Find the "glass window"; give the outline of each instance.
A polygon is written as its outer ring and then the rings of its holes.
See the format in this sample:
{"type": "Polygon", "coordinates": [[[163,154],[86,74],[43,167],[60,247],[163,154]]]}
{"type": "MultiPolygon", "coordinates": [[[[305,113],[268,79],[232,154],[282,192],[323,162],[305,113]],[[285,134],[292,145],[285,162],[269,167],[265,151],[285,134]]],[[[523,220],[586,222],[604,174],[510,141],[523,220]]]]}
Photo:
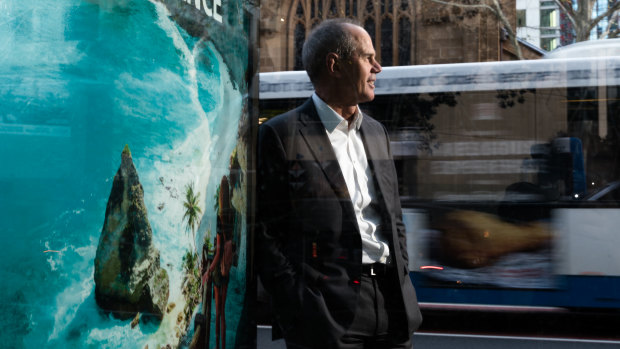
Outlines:
{"type": "Polygon", "coordinates": [[[293,70],[303,70],[303,65],[302,61],[301,56],[303,45],[305,38],[306,31],[302,23],[297,23],[295,27],[294,38],[294,60],[295,64],[294,65],[293,70]]]}
{"type": "MultiPolygon", "coordinates": [[[[528,42],[519,40],[516,47],[502,28],[501,20],[479,10],[430,1],[390,0],[323,1],[323,11],[357,20],[368,33],[384,69],[375,80],[375,100],[359,105],[364,114],[381,122],[388,132],[408,243],[410,276],[416,288],[419,301],[429,307],[447,303],[477,307],[481,305],[536,306],[559,308],[620,309],[618,259],[620,211],[620,62],[617,57],[589,58],[593,51],[608,51],[581,44],[558,46],[575,32],[555,1],[517,1],[519,8],[504,13],[528,42]]],[[[297,53],[291,43],[300,46],[312,26],[324,19],[316,0],[264,0],[261,6],[272,1],[278,4],[283,21],[278,33],[270,33],[260,54],[287,63],[265,68],[261,74],[259,112],[261,123],[306,103],[314,88],[303,71],[292,72],[297,53]],[[288,18],[297,4],[302,4],[295,18],[288,18]]],[[[284,180],[297,189],[296,166],[284,180]]],[[[535,328],[546,335],[548,323],[535,328]]]]}
{"type": "Polygon", "coordinates": [[[558,10],[556,9],[542,9],[540,13],[540,27],[557,27],[558,25],[558,10]]]}
{"type": "Polygon", "coordinates": [[[393,28],[392,21],[388,18],[382,20],[381,35],[382,38],[381,43],[380,60],[383,66],[390,66],[394,65],[393,54],[393,28]]]}
{"type": "Polygon", "coordinates": [[[527,25],[526,20],[526,10],[517,10],[517,27],[524,27],[527,25]]]}
{"type": "Polygon", "coordinates": [[[553,37],[551,38],[541,38],[541,48],[542,48],[548,51],[551,51],[555,49],[559,46],[559,38],[553,37]]]}
{"type": "MultiPolygon", "coordinates": [[[[375,99],[358,105],[366,123],[372,118],[384,125],[388,137],[379,144],[365,138],[367,155],[384,146],[380,161],[395,178],[387,188],[378,188],[373,205],[380,207],[379,228],[405,225],[403,244],[392,243],[383,251],[407,249],[409,261],[398,270],[403,282],[413,281],[423,312],[448,304],[475,308],[505,306],[542,307],[581,319],[585,311],[568,312],[564,309],[604,310],[616,318],[620,309],[620,97],[620,57],[617,40],[599,40],[569,45],[577,33],[557,0],[499,0],[504,18],[481,6],[482,0],[435,1],[431,0],[284,0],[36,1],[0,0],[0,246],[9,246],[0,253],[1,344],[8,348],[154,347],[195,347],[252,348],[255,315],[261,325],[271,322],[266,292],[259,293],[258,311],[254,311],[254,277],[260,222],[256,182],[258,131],[264,123],[307,102],[314,88],[302,66],[302,47],[311,31],[324,20],[347,16],[368,32],[383,72],[359,85],[375,99]],[[107,290],[138,286],[139,304],[114,309],[97,284],[116,281],[127,282],[107,290]],[[520,40],[512,40],[504,20],[516,26],[520,40]],[[388,212],[388,205],[399,199],[403,211],[388,212]],[[105,279],[98,268],[107,264],[105,279]]],[[[327,287],[354,289],[359,262],[355,217],[339,217],[332,222],[320,218],[352,208],[348,191],[334,183],[322,185],[319,193],[305,192],[307,181],[340,174],[338,163],[313,157],[326,149],[306,143],[283,150],[274,142],[274,158],[290,152],[272,178],[287,204],[272,207],[283,230],[272,236],[288,246],[282,254],[293,267],[274,276],[282,281],[281,297],[296,297],[294,305],[322,297],[327,287]],[[318,226],[349,226],[351,234],[321,234],[318,226]],[[318,212],[317,219],[290,219],[283,224],[277,215],[291,217],[303,211],[318,212]],[[309,200],[286,201],[301,191],[309,200]],[[333,267],[353,261],[347,273],[333,267]],[[347,245],[329,241],[330,236],[340,238],[347,245]]],[[[617,12],[591,29],[592,38],[618,35],[617,12]]],[[[330,302],[351,303],[356,297],[331,298],[288,315],[311,322],[316,310],[330,302]]],[[[608,10],[617,0],[581,1],[594,3],[591,18],[608,10]]],[[[303,130],[290,136],[305,140],[324,135],[303,130]]],[[[385,186],[381,171],[370,171],[378,186],[385,186]]],[[[527,327],[548,336],[546,324],[527,327]]],[[[333,319],[355,316],[334,310],[333,319]]],[[[284,332],[293,333],[298,329],[283,323],[284,332]]],[[[620,338],[615,318],[611,335],[620,338]]]]}

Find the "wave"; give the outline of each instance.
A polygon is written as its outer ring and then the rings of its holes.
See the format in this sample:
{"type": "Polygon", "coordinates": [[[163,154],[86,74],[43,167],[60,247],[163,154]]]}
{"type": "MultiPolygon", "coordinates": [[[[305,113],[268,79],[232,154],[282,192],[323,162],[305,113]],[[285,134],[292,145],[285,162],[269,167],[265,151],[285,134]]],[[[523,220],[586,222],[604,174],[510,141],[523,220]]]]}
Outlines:
{"type": "MultiPolygon", "coordinates": [[[[166,67],[161,67],[137,76],[129,72],[119,73],[114,80],[114,115],[101,117],[125,118],[128,125],[121,132],[143,133],[143,152],[134,152],[134,161],[144,188],[145,202],[153,232],[153,242],[160,253],[162,267],[168,271],[170,282],[170,302],[177,302],[177,308],[181,308],[182,260],[185,251],[200,242],[215,214],[213,210],[215,189],[220,177],[228,173],[228,163],[237,141],[239,120],[243,111],[243,97],[235,88],[222,57],[211,43],[190,38],[169,19],[167,11],[161,3],[152,2],[156,15],[155,22],[170,39],[171,49],[179,53],[180,73],[166,67]],[[184,187],[192,182],[200,193],[201,204],[205,217],[195,242],[187,232],[183,220],[184,187]],[[169,132],[161,118],[176,123],[178,130],[164,137],[150,136],[169,132]],[[185,98],[181,99],[172,94],[162,100],[170,105],[164,107],[157,104],[163,102],[156,98],[178,89],[185,98]],[[137,120],[147,121],[152,128],[135,130],[131,125],[137,120]],[[153,111],[158,108],[166,110],[161,116],[153,111]]],[[[141,347],[147,344],[151,347],[176,342],[175,319],[164,319],[159,326],[141,323],[133,330],[128,322],[115,319],[99,310],[94,298],[93,263],[101,227],[103,214],[92,214],[87,207],[67,209],[57,225],[69,225],[63,222],[78,218],[89,221],[81,225],[91,237],[88,241],[65,241],[64,247],[58,248],[51,242],[44,242],[47,249],[57,248],[61,254],[45,256],[49,271],[63,276],[57,281],[59,292],[52,296],[52,304],[45,308],[44,320],[37,320],[36,311],[32,324],[34,329],[23,341],[28,347],[81,347],[90,346],[106,348],[141,347]]],[[[61,242],[64,226],[53,234],[61,242]]],[[[123,137],[115,135],[114,143],[123,137]]],[[[105,203],[98,206],[105,208],[105,203]]]]}

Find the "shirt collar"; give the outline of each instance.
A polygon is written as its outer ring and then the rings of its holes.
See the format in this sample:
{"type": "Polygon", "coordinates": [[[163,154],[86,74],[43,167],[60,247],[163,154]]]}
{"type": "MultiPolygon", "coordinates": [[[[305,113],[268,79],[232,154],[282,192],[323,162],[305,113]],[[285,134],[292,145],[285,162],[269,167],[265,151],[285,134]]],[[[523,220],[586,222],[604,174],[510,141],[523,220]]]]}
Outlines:
{"type": "MultiPolygon", "coordinates": [[[[342,123],[345,127],[349,124],[345,119],[336,112],[319,97],[316,92],[311,96],[317,110],[318,115],[327,131],[331,133],[342,123]]],[[[357,106],[356,111],[354,116],[355,120],[353,123],[353,127],[357,130],[359,130],[361,126],[363,118],[363,113],[360,112],[359,106],[357,106]]]]}

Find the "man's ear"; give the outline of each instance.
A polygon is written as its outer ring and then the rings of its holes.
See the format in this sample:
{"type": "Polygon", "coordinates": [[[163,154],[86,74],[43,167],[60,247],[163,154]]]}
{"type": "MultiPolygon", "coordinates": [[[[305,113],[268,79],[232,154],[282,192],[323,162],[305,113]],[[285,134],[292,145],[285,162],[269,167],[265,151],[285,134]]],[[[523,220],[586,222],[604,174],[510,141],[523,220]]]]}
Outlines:
{"type": "Polygon", "coordinates": [[[339,77],[340,77],[342,67],[341,66],[338,54],[334,53],[328,53],[326,57],[327,73],[332,76],[339,77]]]}

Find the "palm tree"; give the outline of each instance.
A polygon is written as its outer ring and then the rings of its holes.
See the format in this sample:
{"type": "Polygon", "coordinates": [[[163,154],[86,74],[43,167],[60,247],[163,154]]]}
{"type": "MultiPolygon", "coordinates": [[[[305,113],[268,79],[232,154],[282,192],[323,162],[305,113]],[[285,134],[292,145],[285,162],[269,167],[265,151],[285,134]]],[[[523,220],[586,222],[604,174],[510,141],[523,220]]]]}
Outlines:
{"type": "Polygon", "coordinates": [[[195,242],[195,232],[199,225],[200,221],[200,215],[202,211],[198,204],[200,193],[194,193],[194,184],[193,182],[185,186],[186,192],[184,205],[185,213],[182,220],[187,221],[186,231],[189,232],[191,229],[193,240],[194,253],[196,253],[195,242]]]}

